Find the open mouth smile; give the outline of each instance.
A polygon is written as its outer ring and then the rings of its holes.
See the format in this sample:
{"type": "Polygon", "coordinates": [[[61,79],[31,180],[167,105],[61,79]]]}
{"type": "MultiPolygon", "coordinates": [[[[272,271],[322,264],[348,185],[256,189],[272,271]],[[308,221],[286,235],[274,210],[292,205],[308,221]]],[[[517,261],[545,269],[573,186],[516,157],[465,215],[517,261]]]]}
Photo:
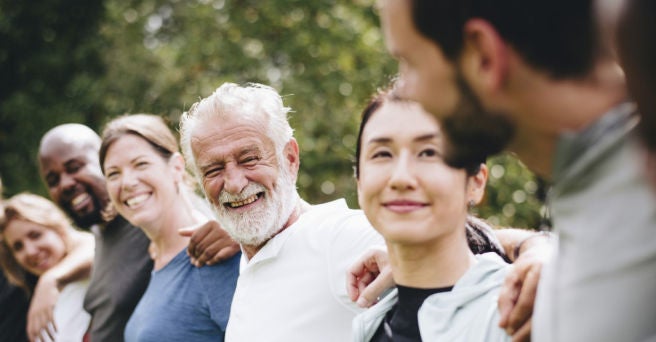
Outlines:
{"type": "Polygon", "coordinates": [[[245,206],[252,203],[256,201],[264,195],[264,192],[260,192],[258,193],[250,196],[240,201],[228,202],[224,202],[223,204],[225,207],[233,209],[245,206]]]}
{"type": "Polygon", "coordinates": [[[128,199],[124,202],[127,207],[134,207],[139,205],[144,202],[144,201],[150,197],[150,194],[146,193],[147,194],[143,194],[132,197],[128,199]]]}

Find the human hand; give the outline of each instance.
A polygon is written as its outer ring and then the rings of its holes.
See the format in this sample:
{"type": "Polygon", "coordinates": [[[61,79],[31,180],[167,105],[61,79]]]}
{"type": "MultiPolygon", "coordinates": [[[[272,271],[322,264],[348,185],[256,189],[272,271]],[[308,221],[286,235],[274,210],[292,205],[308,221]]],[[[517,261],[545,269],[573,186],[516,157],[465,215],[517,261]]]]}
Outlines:
{"type": "Polygon", "coordinates": [[[386,290],[394,286],[394,281],[392,275],[391,268],[388,255],[384,247],[373,247],[368,250],[351,266],[347,272],[347,291],[351,300],[357,303],[357,305],[363,308],[369,307],[376,303],[380,295],[386,290]]]}
{"type": "Polygon", "coordinates": [[[550,259],[553,253],[553,247],[551,239],[541,239],[532,239],[531,244],[526,246],[514,262],[506,277],[499,296],[498,303],[500,318],[499,326],[512,336],[512,342],[530,341],[532,316],[535,299],[542,266],[550,259]]]}
{"type": "Polygon", "coordinates": [[[48,338],[53,341],[57,329],[54,323],[53,314],[54,307],[58,299],[60,292],[58,285],[57,279],[46,272],[40,276],[33,294],[28,312],[27,323],[27,333],[30,341],[35,341],[41,339],[48,338]]]}
{"type": "Polygon", "coordinates": [[[240,249],[239,244],[232,239],[220,226],[217,221],[211,220],[198,226],[184,228],[179,230],[179,234],[186,237],[191,237],[187,251],[187,254],[190,256],[192,264],[198,267],[206,265],[212,265],[224,260],[236,254],[240,249]]]}

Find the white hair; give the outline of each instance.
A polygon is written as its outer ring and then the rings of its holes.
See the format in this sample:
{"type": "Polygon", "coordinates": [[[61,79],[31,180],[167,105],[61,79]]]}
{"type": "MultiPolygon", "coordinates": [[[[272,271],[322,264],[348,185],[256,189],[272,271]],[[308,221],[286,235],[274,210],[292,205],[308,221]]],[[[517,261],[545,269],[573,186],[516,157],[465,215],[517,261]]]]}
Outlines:
{"type": "Polygon", "coordinates": [[[293,136],[293,130],[289,124],[287,115],[291,108],[284,106],[281,96],[272,87],[255,83],[248,83],[245,87],[232,83],[224,83],[209,96],[192,105],[188,112],[183,113],[180,122],[180,144],[188,165],[193,173],[200,181],[201,176],[191,148],[191,142],[195,129],[203,125],[208,119],[216,117],[229,118],[245,118],[261,124],[266,135],[273,141],[277,155],[281,155],[285,146],[293,136]]]}

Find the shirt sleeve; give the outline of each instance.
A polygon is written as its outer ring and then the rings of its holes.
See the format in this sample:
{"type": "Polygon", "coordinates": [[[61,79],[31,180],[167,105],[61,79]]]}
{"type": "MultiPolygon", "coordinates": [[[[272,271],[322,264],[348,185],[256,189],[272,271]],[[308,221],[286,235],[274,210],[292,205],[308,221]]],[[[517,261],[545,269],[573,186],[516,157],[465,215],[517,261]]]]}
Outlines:
{"type": "Polygon", "coordinates": [[[198,269],[202,286],[207,300],[211,319],[225,332],[230,312],[230,309],[239,273],[239,264],[242,253],[238,253],[229,259],[218,264],[210,266],[204,266],[198,269]]]}
{"type": "Polygon", "coordinates": [[[331,291],[338,301],[357,314],[363,310],[351,301],[347,293],[346,286],[346,279],[347,271],[360,256],[371,247],[376,246],[384,245],[384,241],[382,237],[371,225],[364,214],[360,211],[353,210],[353,213],[338,221],[331,230],[331,237],[327,239],[328,257],[328,265],[330,272],[331,291]]]}

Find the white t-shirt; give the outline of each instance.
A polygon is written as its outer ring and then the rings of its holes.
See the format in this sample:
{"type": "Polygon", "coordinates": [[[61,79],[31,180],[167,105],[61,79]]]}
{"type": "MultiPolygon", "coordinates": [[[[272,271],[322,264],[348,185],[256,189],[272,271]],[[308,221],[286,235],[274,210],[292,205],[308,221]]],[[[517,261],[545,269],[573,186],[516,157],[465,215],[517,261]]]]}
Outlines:
{"type": "MultiPolygon", "coordinates": [[[[53,310],[53,319],[56,326],[57,330],[54,334],[54,341],[59,342],[77,342],[82,341],[84,334],[88,329],[91,317],[83,308],[83,302],[89,281],[88,279],[71,283],[64,287],[61,292],[53,310]]],[[[52,341],[44,331],[41,337],[41,342],[52,341]]]]}
{"type": "Polygon", "coordinates": [[[296,222],[273,238],[249,261],[243,256],[237,287],[233,299],[226,335],[226,341],[303,341],[351,341],[351,320],[362,310],[349,299],[346,290],[346,272],[351,265],[368,247],[383,244],[384,240],[371,226],[362,211],[349,209],[343,199],[315,206],[300,216],[296,222]]]}

